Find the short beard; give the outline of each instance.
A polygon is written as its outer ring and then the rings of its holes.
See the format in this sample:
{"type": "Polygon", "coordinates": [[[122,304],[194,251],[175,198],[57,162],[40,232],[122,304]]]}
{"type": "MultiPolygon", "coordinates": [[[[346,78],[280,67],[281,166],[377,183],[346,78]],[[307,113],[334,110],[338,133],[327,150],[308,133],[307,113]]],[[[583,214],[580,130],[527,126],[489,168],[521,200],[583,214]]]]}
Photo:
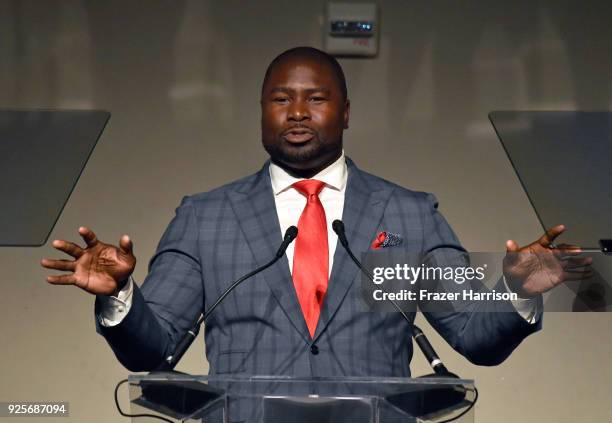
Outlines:
{"type": "Polygon", "coordinates": [[[268,153],[273,161],[277,163],[290,165],[297,165],[309,162],[331,154],[336,151],[336,145],[327,143],[322,141],[317,134],[309,143],[308,145],[303,147],[287,145],[287,148],[280,147],[287,141],[281,138],[275,142],[271,143],[262,142],[265,149],[268,153]]]}

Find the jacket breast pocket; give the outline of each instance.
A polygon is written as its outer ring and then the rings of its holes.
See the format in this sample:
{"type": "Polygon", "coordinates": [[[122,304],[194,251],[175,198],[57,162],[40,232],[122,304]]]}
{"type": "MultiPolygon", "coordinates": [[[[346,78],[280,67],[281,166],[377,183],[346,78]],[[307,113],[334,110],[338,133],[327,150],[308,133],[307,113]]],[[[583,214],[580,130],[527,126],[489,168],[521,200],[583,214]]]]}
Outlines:
{"type": "Polygon", "coordinates": [[[235,373],[240,373],[246,371],[246,367],[245,363],[247,355],[247,351],[243,350],[227,350],[225,351],[221,351],[219,354],[216,370],[216,374],[235,373]]]}

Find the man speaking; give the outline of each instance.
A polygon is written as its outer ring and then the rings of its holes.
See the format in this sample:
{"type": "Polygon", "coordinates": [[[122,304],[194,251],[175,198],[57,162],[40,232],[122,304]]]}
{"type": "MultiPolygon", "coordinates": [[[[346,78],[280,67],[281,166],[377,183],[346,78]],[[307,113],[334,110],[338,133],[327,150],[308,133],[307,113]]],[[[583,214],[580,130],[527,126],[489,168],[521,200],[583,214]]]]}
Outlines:
{"type": "MultiPolygon", "coordinates": [[[[78,228],[87,247],[56,239],[52,246],[72,256],[71,260],[42,259],[42,266],[71,273],[46,277],[51,284],[73,284],[97,296],[95,310],[98,331],[106,338],[121,363],[131,371],[151,371],[160,365],[202,312],[209,308],[233,280],[271,260],[289,226],[298,226],[298,236],[283,258],[231,293],[206,322],[205,343],[211,374],[230,373],[315,376],[410,376],[412,324],[397,313],[363,311],[358,268],[339,244],[331,223],[340,218],[354,253],[367,252],[381,231],[401,234],[403,245],[426,254],[462,249],[453,232],[438,210],[434,195],[405,189],[360,170],[343,152],[343,131],[348,128],[350,107],[343,70],[334,58],[314,48],[298,47],[278,55],[267,68],[261,92],[261,142],[271,158],[259,172],[209,192],[185,197],[160,241],[142,288],[130,279],[136,263],[130,238],[124,234],[118,247],[100,242],[90,228],[78,228]]],[[[523,248],[508,240],[508,252],[530,252],[546,258],[535,263],[509,256],[504,262],[504,279],[500,288],[518,293],[520,301],[481,305],[457,312],[424,312],[428,321],[458,351],[475,364],[492,365],[502,362],[525,337],[541,328],[541,293],[568,279],[587,276],[588,258],[578,258],[579,247],[550,248],[553,240],[565,229],[560,225],[549,230],[539,240],[523,248]]]]}

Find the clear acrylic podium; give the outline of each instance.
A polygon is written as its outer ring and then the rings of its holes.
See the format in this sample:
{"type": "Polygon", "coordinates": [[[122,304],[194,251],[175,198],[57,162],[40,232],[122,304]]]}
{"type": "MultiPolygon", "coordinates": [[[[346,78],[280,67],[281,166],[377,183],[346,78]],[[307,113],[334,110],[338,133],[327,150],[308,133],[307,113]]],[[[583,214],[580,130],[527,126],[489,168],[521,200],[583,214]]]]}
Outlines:
{"type": "MultiPolygon", "coordinates": [[[[473,408],[466,412],[476,397],[473,380],[446,378],[377,378],[373,377],[307,378],[267,376],[194,376],[177,373],[160,373],[145,375],[131,375],[129,379],[131,411],[134,414],[155,412],[178,422],[231,423],[235,422],[326,423],[368,423],[445,421],[457,418],[457,422],[474,422],[473,408]]],[[[152,418],[134,418],[133,422],[148,422],[161,421],[152,418]]]]}

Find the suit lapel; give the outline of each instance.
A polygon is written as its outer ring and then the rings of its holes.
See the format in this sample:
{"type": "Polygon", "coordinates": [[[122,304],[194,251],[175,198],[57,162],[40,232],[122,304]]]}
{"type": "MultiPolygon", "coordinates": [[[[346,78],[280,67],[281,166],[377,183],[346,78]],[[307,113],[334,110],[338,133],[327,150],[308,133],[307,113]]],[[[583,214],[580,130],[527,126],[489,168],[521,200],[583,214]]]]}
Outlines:
{"type": "MultiPolygon", "coordinates": [[[[269,162],[267,162],[259,173],[255,175],[252,181],[239,186],[236,190],[228,191],[228,196],[234,212],[258,267],[264,264],[272,259],[283,238],[281,231],[269,174],[269,162]]],[[[271,267],[262,273],[273,295],[294,327],[304,338],[306,342],[310,342],[310,336],[294,288],[286,256],[284,256],[271,267]]]]}
{"type": "MultiPolygon", "coordinates": [[[[387,202],[391,193],[390,189],[383,188],[378,184],[374,184],[371,177],[359,170],[350,159],[347,159],[348,173],[348,178],[342,219],[344,224],[349,246],[359,260],[362,252],[368,251],[371,243],[376,235],[376,230],[381,220],[387,202]]],[[[352,261],[339,241],[334,255],[333,266],[319,322],[315,334],[315,341],[320,335],[330,322],[340,306],[353,282],[358,275],[359,268],[352,261]]]]}

